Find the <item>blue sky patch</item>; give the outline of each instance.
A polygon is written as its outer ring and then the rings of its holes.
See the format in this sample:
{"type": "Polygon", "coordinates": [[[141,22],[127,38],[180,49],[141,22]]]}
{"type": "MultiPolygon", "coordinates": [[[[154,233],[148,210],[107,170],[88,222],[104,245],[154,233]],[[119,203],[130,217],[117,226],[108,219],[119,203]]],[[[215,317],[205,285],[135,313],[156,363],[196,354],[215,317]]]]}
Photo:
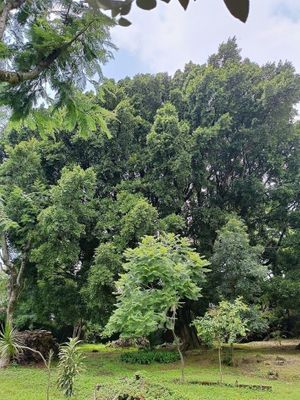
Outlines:
{"type": "Polygon", "coordinates": [[[114,52],[114,59],[111,60],[104,66],[102,68],[103,73],[106,78],[112,78],[118,80],[127,77],[131,77],[139,73],[152,73],[151,68],[145,64],[136,56],[128,51],[120,49],[114,52]]]}
{"type": "Polygon", "coordinates": [[[275,16],[279,16],[287,18],[293,22],[296,23],[300,21],[300,6],[299,4],[295,4],[293,5],[281,2],[276,7],[274,11],[275,16]]]}

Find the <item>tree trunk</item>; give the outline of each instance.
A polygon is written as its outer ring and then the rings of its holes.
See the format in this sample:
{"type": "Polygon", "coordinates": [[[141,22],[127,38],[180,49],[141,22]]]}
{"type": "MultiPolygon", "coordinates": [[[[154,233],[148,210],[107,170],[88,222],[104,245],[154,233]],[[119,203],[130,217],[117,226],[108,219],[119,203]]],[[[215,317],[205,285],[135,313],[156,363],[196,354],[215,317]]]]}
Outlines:
{"type": "Polygon", "coordinates": [[[183,350],[194,349],[199,348],[201,343],[197,335],[195,327],[191,326],[192,320],[191,312],[189,304],[185,303],[182,308],[178,309],[178,320],[176,325],[176,331],[181,340],[183,344],[183,350]]]}
{"type": "Polygon", "coordinates": [[[234,348],[233,343],[230,343],[230,354],[229,352],[230,356],[230,366],[233,366],[234,362],[234,348]]]}
{"type": "Polygon", "coordinates": [[[223,379],[222,364],[221,348],[221,346],[219,346],[218,349],[219,366],[220,378],[220,382],[223,383],[223,379]]]}
{"type": "Polygon", "coordinates": [[[72,338],[76,338],[80,339],[81,334],[82,330],[83,320],[81,319],[74,325],[73,330],[72,338]]]}
{"type": "Polygon", "coordinates": [[[6,28],[9,16],[9,13],[13,10],[19,8],[24,2],[25,4],[25,0],[9,0],[5,2],[3,3],[5,3],[2,7],[0,14],[0,40],[3,40],[4,33],[6,28]]]}
{"type": "Polygon", "coordinates": [[[20,266],[18,269],[15,263],[11,259],[10,255],[8,239],[6,234],[2,234],[2,250],[1,254],[2,262],[2,268],[4,272],[8,275],[8,301],[7,305],[6,314],[7,321],[12,328],[13,324],[13,318],[15,310],[18,297],[20,292],[25,268],[27,260],[28,252],[30,248],[30,243],[27,243],[21,255],[20,260],[20,266]]]}
{"type": "Polygon", "coordinates": [[[178,337],[177,339],[178,343],[177,346],[177,350],[180,356],[181,364],[181,383],[184,383],[185,381],[185,375],[184,371],[185,367],[185,363],[183,355],[180,348],[180,343],[178,337]]]}
{"type": "Polygon", "coordinates": [[[19,292],[19,288],[15,285],[16,280],[13,272],[9,277],[8,288],[8,300],[6,314],[6,319],[10,326],[13,326],[13,317],[16,305],[17,299],[19,292]]]}
{"type": "Polygon", "coordinates": [[[185,364],[183,354],[180,347],[180,340],[176,335],[175,330],[172,330],[172,332],[175,344],[180,357],[181,365],[181,383],[184,383],[185,381],[185,376],[184,372],[185,364]]]}

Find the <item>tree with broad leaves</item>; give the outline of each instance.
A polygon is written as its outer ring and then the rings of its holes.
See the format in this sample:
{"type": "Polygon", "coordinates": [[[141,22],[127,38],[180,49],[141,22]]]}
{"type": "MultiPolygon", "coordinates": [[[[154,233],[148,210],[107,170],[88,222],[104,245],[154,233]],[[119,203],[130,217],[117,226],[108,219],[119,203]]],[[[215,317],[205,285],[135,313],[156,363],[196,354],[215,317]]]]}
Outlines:
{"type": "MultiPolygon", "coordinates": [[[[131,25],[130,21],[122,16],[129,14],[134,0],[86,0],[94,9],[99,9],[111,10],[112,14],[112,17],[120,16],[118,21],[121,26],[127,26],[131,25]]],[[[246,22],[249,12],[250,0],[223,0],[226,6],[231,14],[243,22],[246,22]]],[[[136,0],[136,5],[140,8],[144,10],[151,10],[157,7],[157,0],[136,0]]],[[[178,0],[181,6],[186,10],[189,4],[189,0],[178,0]]],[[[163,2],[168,3],[171,1],[169,0],[162,0],[163,2]]]]}
{"type": "Polygon", "coordinates": [[[188,239],[179,237],[172,234],[162,234],[157,237],[146,235],[136,249],[129,249],[125,251],[126,262],[123,266],[125,271],[116,283],[117,289],[117,303],[116,308],[109,320],[105,330],[105,335],[110,336],[114,333],[120,333],[122,337],[132,338],[146,336],[160,329],[167,329],[171,331],[181,360],[181,380],[184,381],[184,360],[179,339],[175,330],[175,326],[178,310],[187,299],[196,300],[201,296],[201,288],[208,263],[197,253],[191,248],[188,239]]]}

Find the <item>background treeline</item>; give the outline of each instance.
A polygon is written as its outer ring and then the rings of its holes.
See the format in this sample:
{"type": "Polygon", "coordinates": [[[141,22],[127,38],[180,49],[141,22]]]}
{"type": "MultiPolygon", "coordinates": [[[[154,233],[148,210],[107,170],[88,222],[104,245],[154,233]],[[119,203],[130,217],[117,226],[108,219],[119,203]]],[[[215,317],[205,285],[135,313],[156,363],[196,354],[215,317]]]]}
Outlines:
{"type": "Polygon", "coordinates": [[[221,298],[232,300],[241,295],[251,308],[256,337],[265,337],[275,332],[288,336],[300,334],[300,126],[295,120],[295,106],[300,100],[300,79],[290,63],[259,65],[241,57],[236,41],[232,39],[221,45],[217,54],[212,55],[205,65],[187,64],[184,71],[177,71],[172,78],[168,74],[139,75],[116,82],[107,79],[95,93],[81,94],[78,101],[101,110],[105,124],[98,118],[84,118],[86,126],[79,129],[64,125],[64,114],[56,115],[52,126],[43,126],[43,134],[29,116],[25,124],[16,124],[2,133],[0,178],[1,188],[1,225],[7,245],[18,271],[22,268],[23,277],[15,299],[11,298],[14,282],[7,274],[0,274],[0,308],[4,319],[6,306],[10,304],[15,324],[21,329],[31,327],[48,327],[61,337],[82,329],[89,338],[97,336],[113,311],[115,282],[121,269],[124,249],[135,247],[142,237],[164,231],[177,233],[190,239],[195,249],[211,262],[200,302],[187,302],[180,312],[177,331],[187,344],[197,345],[197,338],[189,324],[195,316],[204,314],[210,302],[216,304],[221,298]],[[8,281],[8,294],[5,288],[8,281]]]}

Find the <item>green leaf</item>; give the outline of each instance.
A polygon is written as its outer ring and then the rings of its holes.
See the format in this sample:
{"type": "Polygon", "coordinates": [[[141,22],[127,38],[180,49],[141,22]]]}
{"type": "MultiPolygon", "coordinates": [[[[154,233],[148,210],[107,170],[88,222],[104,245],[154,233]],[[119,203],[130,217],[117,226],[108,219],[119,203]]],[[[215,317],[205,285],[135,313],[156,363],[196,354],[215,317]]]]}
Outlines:
{"type": "Polygon", "coordinates": [[[179,0],[179,2],[184,9],[186,10],[189,4],[189,0],[179,0]]]}
{"type": "Polygon", "coordinates": [[[155,8],[157,4],[156,0],[137,0],[136,3],[139,8],[146,10],[151,10],[155,8]]]}
{"type": "Polygon", "coordinates": [[[121,9],[120,13],[121,15],[125,15],[129,14],[130,11],[132,6],[132,3],[128,3],[130,4],[125,4],[121,9]]]}
{"type": "Polygon", "coordinates": [[[119,8],[117,9],[113,9],[111,10],[111,14],[112,18],[113,18],[120,14],[120,9],[119,8]]]}
{"type": "Polygon", "coordinates": [[[246,22],[249,14],[249,0],[224,0],[225,3],[228,9],[233,16],[237,18],[243,22],[246,22]]]}
{"type": "Polygon", "coordinates": [[[131,22],[125,18],[121,17],[118,21],[118,23],[120,26],[127,27],[131,25],[131,22]]]}

